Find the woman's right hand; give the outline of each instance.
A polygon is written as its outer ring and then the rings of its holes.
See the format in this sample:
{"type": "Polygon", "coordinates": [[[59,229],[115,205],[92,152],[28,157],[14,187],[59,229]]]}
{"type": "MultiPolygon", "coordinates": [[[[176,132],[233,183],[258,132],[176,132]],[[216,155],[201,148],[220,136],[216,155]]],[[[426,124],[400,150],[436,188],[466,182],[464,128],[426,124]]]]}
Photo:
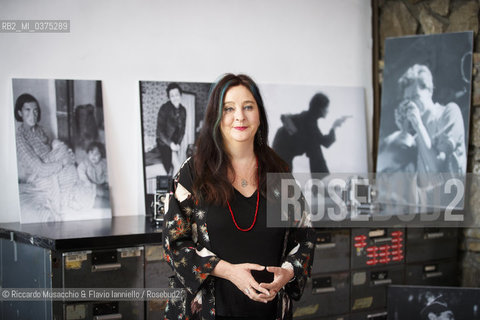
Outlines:
{"type": "Polygon", "coordinates": [[[260,297],[262,293],[268,296],[270,295],[269,290],[262,287],[259,284],[254,278],[251,273],[252,270],[263,271],[266,267],[260,265],[251,263],[231,264],[223,260],[221,260],[213,270],[212,275],[228,280],[234,284],[238,289],[251,299],[255,301],[267,303],[267,300],[260,297]]]}

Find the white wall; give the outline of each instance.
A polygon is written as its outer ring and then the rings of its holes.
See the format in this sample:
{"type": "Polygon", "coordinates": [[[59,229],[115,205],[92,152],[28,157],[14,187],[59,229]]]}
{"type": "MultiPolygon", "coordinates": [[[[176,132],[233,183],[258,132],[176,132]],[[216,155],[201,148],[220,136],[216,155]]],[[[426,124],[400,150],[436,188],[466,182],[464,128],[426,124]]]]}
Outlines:
{"type": "Polygon", "coordinates": [[[313,84],[339,86],[361,86],[366,88],[369,124],[372,118],[371,35],[371,14],[370,1],[360,0],[174,0],[129,0],[125,1],[111,0],[44,0],[1,0],[0,5],[0,19],[71,19],[71,32],[66,34],[18,34],[0,33],[0,182],[0,222],[19,221],[19,213],[11,78],[102,79],[110,182],[112,186],[114,215],[129,215],[144,214],[139,92],[138,80],[189,81],[211,82],[224,72],[247,73],[260,83],[313,84]]]}

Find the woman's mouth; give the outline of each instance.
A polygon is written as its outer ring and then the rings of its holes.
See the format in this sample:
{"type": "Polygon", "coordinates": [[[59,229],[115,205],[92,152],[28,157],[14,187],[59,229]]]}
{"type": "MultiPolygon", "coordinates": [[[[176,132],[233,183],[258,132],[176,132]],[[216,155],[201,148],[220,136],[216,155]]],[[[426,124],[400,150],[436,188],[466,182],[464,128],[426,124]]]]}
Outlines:
{"type": "Polygon", "coordinates": [[[243,131],[247,129],[247,127],[245,126],[237,126],[239,127],[234,127],[234,129],[241,131],[243,131]]]}

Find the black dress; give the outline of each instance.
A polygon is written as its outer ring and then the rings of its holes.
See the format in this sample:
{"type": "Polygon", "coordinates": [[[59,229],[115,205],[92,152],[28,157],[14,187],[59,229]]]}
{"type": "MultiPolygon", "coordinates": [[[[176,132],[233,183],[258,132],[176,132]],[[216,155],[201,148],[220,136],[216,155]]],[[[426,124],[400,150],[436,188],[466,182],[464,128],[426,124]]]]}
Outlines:
{"type": "MultiPolygon", "coordinates": [[[[280,266],[285,228],[268,228],[266,224],[266,201],[264,197],[260,196],[257,219],[253,228],[246,232],[238,230],[233,221],[230,211],[227,207],[210,206],[208,210],[207,222],[212,248],[218,257],[233,264],[244,263],[255,263],[264,266],[280,266]]],[[[216,316],[236,316],[247,317],[260,316],[266,318],[272,318],[276,312],[276,298],[267,304],[253,301],[242,292],[230,281],[218,278],[215,284],[216,316]]],[[[257,191],[249,197],[245,197],[235,189],[235,198],[230,204],[235,219],[239,227],[243,229],[249,228],[254,220],[257,198],[257,191]]],[[[258,283],[273,281],[273,273],[265,271],[253,271],[252,274],[258,283]]]]}
{"type": "MultiPolygon", "coordinates": [[[[216,282],[220,279],[210,274],[221,259],[214,250],[217,240],[213,245],[211,238],[216,222],[210,220],[211,226],[206,221],[217,216],[206,207],[196,202],[193,198],[191,192],[194,179],[192,167],[192,159],[188,159],[182,166],[179,172],[174,179],[172,193],[168,195],[169,199],[166,206],[165,223],[162,231],[165,253],[164,258],[171,266],[175,275],[170,278],[170,288],[182,289],[185,294],[184,299],[168,299],[165,311],[165,319],[215,320],[218,315],[217,308],[223,302],[217,303],[216,282]]],[[[289,228],[284,229],[284,236],[281,241],[272,241],[269,237],[268,244],[261,250],[276,252],[273,248],[277,242],[281,247],[281,257],[277,260],[293,265],[295,277],[278,292],[275,314],[278,319],[287,320],[292,318],[292,299],[298,300],[301,295],[311,268],[315,233],[306,214],[302,214],[302,219],[297,221],[289,228]]],[[[240,227],[247,228],[251,225],[255,209],[256,193],[247,211],[239,211],[235,200],[231,202],[235,216],[240,227]]],[[[241,262],[252,261],[261,248],[257,240],[253,249],[249,248],[250,254],[247,260],[241,262]]],[[[227,206],[220,217],[225,219],[233,225],[227,206]]],[[[255,229],[260,227],[264,210],[262,209],[259,214],[255,229]]],[[[235,230],[243,236],[251,235],[252,230],[248,232],[241,232],[230,226],[227,230],[235,230]]],[[[227,252],[234,253],[240,250],[240,244],[227,252]]],[[[302,208],[307,208],[302,197],[302,208]]],[[[228,228],[219,224],[220,229],[228,228]]],[[[239,294],[243,294],[235,287],[239,294]]],[[[302,209],[302,213],[308,212],[302,209]]]]}

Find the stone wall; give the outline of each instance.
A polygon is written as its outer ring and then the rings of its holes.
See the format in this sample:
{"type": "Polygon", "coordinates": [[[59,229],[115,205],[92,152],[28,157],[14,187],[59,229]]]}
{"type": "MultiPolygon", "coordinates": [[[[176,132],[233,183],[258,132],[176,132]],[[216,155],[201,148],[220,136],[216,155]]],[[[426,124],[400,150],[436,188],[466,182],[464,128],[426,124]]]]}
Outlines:
{"type": "MultiPolygon", "coordinates": [[[[379,82],[382,83],[382,76],[385,38],[419,34],[433,34],[474,30],[474,49],[473,62],[472,101],[468,171],[480,174],[480,50],[479,19],[480,0],[377,0],[376,2],[379,26],[379,58],[378,64],[379,74],[379,82]]],[[[460,246],[460,256],[463,286],[469,286],[480,287],[480,228],[464,228],[462,233],[463,235],[460,246]]],[[[470,205],[480,223],[480,179],[474,179],[471,188],[470,205]]]]}

